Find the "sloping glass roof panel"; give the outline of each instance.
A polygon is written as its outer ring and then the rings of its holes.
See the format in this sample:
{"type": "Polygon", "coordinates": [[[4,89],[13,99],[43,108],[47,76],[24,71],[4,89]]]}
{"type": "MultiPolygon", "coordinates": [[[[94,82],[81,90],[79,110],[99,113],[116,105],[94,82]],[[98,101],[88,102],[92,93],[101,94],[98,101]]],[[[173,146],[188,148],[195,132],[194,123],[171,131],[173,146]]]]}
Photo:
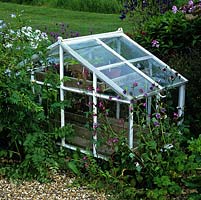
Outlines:
{"type": "Polygon", "coordinates": [[[115,78],[116,78],[127,75],[128,74],[133,73],[133,69],[129,67],[129,66],[125,64],[122,64],[116,67],[105,69],[100,71],[108,77],[112,79],[115,78]]]}
{"type": "Polygon", "coordinates": [[[60,38],[56,43],[50,46],[50,61],[59,62],[60,58],[55,56],[55,55],[60,53],[59,49],[60,45],[66,53],[64,56],[64,65],[70,64],[72,57],[78,61],[92,72],[96,74],[98,78],[104,82],[119,94],[130,100],[133,96],[137,98],[143,96],[146,92],[148,95],[152,95],[157,91],[163,90],[164,87],[177,86],[186,82],[187,80],[145,49],[125,35],[121,28],[118,31],[114,32],[85,36],[74,38],[64,39],[60,38]],[[69,55],[72,56],[70,59],[69,55]]]}
{"type": "Polygon", "coordinates": [[[153,85],[150,81],[146,80],[143,76],[139,74],[133,69],[126,64],[122,64],[122,65],[109,69],[107,69],[101,70],[101,72],[113,81],[127,93],[132,96],[138,97],[139,96],[144,95],[147,93],[152,92],[158,89],[158,88],[153,85]]]}
{"type": "Polygon", "coordinates": [[[81,56],[85,59],[95,67],[99,67],[102,66],[116,63],[121,62],[121,59],[116,56],[109,51],[101,45],[95,40],[88,40],[90,41],[75,43],[68,45],[81,56]]]}
{"type": "Polygon", "coordinates": [[[152,59],[141,60],[143,61],[132,62],[132,64],[159,84],[164,87],[168,87],[171,86],[185,82],[185,81],[178,73],[171,69],[166,65],[158,62],[155,60],[151,58],[152,59]]]}
{"type": "Polygon", "coordinates": [[[137,58],[145,56],[149,55],[148,54],[140,49],[132,43],[125,38],[121,36],[119,37],[105,38],[101,39],[103,42],[119,54],[123,57],[128,60],[137,58]]]}

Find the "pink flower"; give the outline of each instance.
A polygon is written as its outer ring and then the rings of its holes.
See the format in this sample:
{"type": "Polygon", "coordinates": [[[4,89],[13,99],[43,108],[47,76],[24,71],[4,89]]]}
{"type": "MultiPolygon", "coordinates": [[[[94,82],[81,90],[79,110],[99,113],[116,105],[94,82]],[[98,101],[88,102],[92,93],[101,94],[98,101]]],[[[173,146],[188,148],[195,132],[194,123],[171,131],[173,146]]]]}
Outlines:
{"type": "Polygon", "coordinates": [[[172,8],[172,11],[174,14],[178,11],[177,6],[174,5],[172,8]]]}
{"type": "Polygon", "coordinates": [[[101,88],[97,87],[96,90],[97,92],[101,92],[101,88]]]}
{"type": "Polygon", "coordinates": [[[177,112],[176,114],[174,111],[173,115],[173,119],[176,120],[180,117],[179,116],[177,112]]]}
{"type": "Polygon", "coordinates": [[[143,103],[143,107],[146,107],[146,103],[147,102],[143,103]]]}
{"type": "Polygon", "coordinates": [[[151,45],[152,43],[152,47],[160,48],[159,47],[159,41],[158,41],[154,39],[153,41],[152,39],[151,45]]]}

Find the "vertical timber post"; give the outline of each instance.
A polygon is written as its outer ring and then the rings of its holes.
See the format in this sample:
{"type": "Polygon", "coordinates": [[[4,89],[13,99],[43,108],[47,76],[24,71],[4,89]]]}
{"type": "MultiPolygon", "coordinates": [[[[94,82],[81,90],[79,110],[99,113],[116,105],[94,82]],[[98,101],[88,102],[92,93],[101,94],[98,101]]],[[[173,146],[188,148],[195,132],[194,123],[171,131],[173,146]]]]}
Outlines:
{"type": "MultiPolygon", "coordinates": [[[[179,92],[178,105],[178,116],[179,118],[184,116],[184,112],[185,98],[185,85],[181,85],[179,88],[179,92]]],[[[178,125],[182,124],[183,120],[183,117],[178,123],[178,125]]]]}
{"type": "Polygon", "coordinates": [[[116,109],[116,119],[120,119],[120,102],[117,102],[116,105],[117,106],[116,109]]]}
{"type": "Polygon", "coordinates": [[[97,129],[98,125],[97,122],[98,124],[97,116],[98,112],[97,111],[97,99],[96,95],[97,87],[97,77],[95,73],[93,73],[93,154],[96,158],[97,156],[97,151],[96,146],[97,148],[97,129]]]}
{"type": "MultiPolygon", "coordinates": [[[[64,84],[63,83],[64,73],[64,69],[63,54],[63,49],[61,45],[62,39],[62,37],[58,37],[59,47],[60,63],[60,100],[61,102],[64,101],[64,92],[63,88],[64,84]]],[[[61,108],[61,128],[65,126],[65,117],[64,108],[61,108]]],[[[65,138],[62,138],[62,139],[61,143],[63,147],[65,144],[65,138]]]]}
{"type": "Polygon", "coordinates": [[[133,105],[134,104],[130,103],[129,108],[129,135],[128,140],[129,144],[129,148],[132,149],[134,145],[133,144],[133,112],[134,114],[133,109],[133,105]]]}

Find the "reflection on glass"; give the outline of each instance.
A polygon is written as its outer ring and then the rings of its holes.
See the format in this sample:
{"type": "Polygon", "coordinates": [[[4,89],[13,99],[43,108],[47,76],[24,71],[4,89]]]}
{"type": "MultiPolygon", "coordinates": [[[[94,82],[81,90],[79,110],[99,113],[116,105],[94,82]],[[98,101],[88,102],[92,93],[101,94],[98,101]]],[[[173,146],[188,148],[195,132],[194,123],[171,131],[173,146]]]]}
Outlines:
{"type": "Polygon", "coordinates": [[[147,55],[147,54],[125,38],[123,37],[115,37],[111,38],[106,38],[102,39],[102,41],[123,57],[128,60],[137,58],[142,57],[147,55]]]}
{"type": "Polygon", "coordinates": [[[173,71],[165,65],[163,65],[153,59],[148,59],[146,60],[139,61],[132,63],[132,64],[139,69],[144,73],[150,77],[162,86],[170,86],[179,83],[184,82],[184,81],[178,73],[173,71]]]}
{"type": "Polygon", "coordinates": [[[122,65],[115,67],[102,70],[101,72],[111,79],[120,77],[134,72],[134,70],[127,65],[126,64],[122,64],[122,65]]]}
{"type": "Polygon", "coordinates": [[[76,51],[76,52],[90,63],[96,67],[112,64],[119,62],[121,62],[121,60],[95,41],[96,40],[90,40],[90,41],[78,43],[78,44],[69,45],[72,49],[76,51]]]}

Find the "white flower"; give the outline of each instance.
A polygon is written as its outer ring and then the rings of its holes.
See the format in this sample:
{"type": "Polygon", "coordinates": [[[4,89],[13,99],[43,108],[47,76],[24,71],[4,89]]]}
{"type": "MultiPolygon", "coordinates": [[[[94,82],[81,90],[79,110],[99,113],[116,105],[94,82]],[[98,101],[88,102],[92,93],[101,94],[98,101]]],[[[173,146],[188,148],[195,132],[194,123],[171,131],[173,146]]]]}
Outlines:
{"type": "Polygon", "coordinates": [[[2,45],[6,48],[11,48],[13,45],[10,43],[6,43],[8,44],[4,44],[2,45]]]}
{"type": "Polygon", "coordinates": [[[4,73],[9,76],[10,76],[11,72],[11,70],[7,68],[4,73]]]}
{"type": "Polygon", "coordinates": [[[173,148],[173,145],[171,144],[166,144],[165,146],[164,144],[164,149],[167,149],[165,150],[173,148]]]}
{"type": "Polygon", "coordinates": [[[28,32],[32,32],[32,27],[28,26],[27,29],[28,32]]]}
{"type": "Polygon", "coordinates": [[[9,30],[10,34],[15,34],[15,31],[11,29],[9,30]]]}
{"type": "Polygon", "coordinates": [[[10,18],[16,18],[16,14],[11,13],[13,14],[9,15],[12,17],[10,18]]]}
{"type": "Polygon", "coordinates": [[[41,33],[41,31],[39,30],[35,30],[35,34],[36,34],[40,35],[41,33]]]}
{"type": "Polygon", "coordinates": [[[165,152],[170,149],[174,147],[173,144],[165,144],[163,148],[164,149],[160,149],[161,152],[165,152]]]}
{"type": "Polygon", "coordinates": [[[49,39],[48,38],[47,34],[44,32],[41,33],[41,38],[45,40],[49,39]]]}

